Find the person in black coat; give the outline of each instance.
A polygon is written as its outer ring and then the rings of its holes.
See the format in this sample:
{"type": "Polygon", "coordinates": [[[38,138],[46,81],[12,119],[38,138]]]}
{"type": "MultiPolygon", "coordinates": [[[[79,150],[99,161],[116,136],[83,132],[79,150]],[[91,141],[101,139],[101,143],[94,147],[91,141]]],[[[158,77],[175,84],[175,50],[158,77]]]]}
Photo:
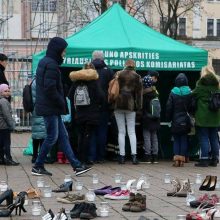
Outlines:
{"type": "Polygon", "coordinates": [[[100,123],[100,117],[101,109],[104,103],[104,94],[99,84],[98,80],[99,76],[93,65],[90,63],[85,65],[84,69],[76,71],[70,73],[70,78],[73,82],[72,86],[69,92],[69,98],[74,105],[75,109],[75,119],[79,127],[78,140],[78,148],[79,156],[80,160],[84,163],[88,163],[88,159],[89,153],[88,155],[91,139],[92,133],[97,127],[100,123]]]}
{"type": "Polygon", "coordinates": [[[144,158],[144,162],[149,163],[158,163],[158,142],[157,131],[159,130],[160,126],[160,118],[153,118],[151,115],[150,104],[151,100],[158,97],[158,93],[155,87],[153,88],[155,89],[149,89],[153,87],[153,83],[154,83],[152,78],[149,74],[143,78],[143,106],[142,111],[143,115],[142,120],[143,132],[144,146],[145,154],[144,158]]]}
{"type": "Polygon", "coordinates": [[[35,106],[36,114],[40,116],[43,116],[46,128],[47,135],[42,145],[38,156],[32,170],[32,175],[53,175],[44,168],[44,162],[46,157],[48,153],[57,141],[62,149],[62,150],[73,168],[76,175],[86,172],[92,168],[82,165],[81,163],[75,156],[70,145],[67,131],[62,120],[61,115],[66,114],[66,106],[62,83],[61,80],[61,73],[59,69],[59,65],[61,65],[66,51],[67,43],[64,39],[57,37],[53,37],[50,41],[47,47],[46,56],[40,60],[37,70],[36,75],[36,102],[35,106]]]}
{"type": "Polygon", "coordinates": [[[7,65],[8,57],[4,54],[0,53],[0,84],[5,84],[9,85],[9,84],[5,76],[5,73],[4,72],[7,65]]]}
{"type": "Polygon", "coordinates": [[[108,125],[110,114],[109,110],[108,97],[108,92],[109,82],[112,80],[114,73],[106,64],[104,61],[104,55],[102,51],[94,51],[92,55],[92,63],[94,66],[99,76],[98,81],[104,94],[105,99],[102,107],[100,110],[100,122],[96,129],[94,131],[92,136],[92,140],[90,146],[90,151],[89,158],[91,164],[95,161],[99,162],[103,162],[105,158],[107,141],[108,125]]]}
{"type": "Polygon", "coordinates": [[[170,120],[171,122],[171,131],[173,135],[174,141],[173,145],[174,157],[174,166],[184,166],[185,159],[185,155],[187,154],[188,145],[187,134],[191,131],[191,127],[188,116],[186,114],[190,112],[191,96],[191,90],[188,85],[188,80],[184,73],[181,73],[176,77],[175,82],[175,87],[172,89],[167,102],[166,109],[166,116],[169,122],[170,120]]]}

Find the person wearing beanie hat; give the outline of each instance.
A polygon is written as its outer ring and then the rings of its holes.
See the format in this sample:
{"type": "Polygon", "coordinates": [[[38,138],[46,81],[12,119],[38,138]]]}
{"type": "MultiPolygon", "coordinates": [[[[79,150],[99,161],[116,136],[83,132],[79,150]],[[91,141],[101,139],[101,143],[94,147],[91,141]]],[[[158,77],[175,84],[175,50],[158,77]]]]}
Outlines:
{"type": "Polygon", "coordinates": [[[81,163],[76,157],[71,147],[68,135],[66,129],[62,120],[61,115],[65,115],[67,107],[66,100],[64,96],[63,86],[61,79],[61,73],[59,67],[62,63],[65,55],[68,44],[63,38],[57,37],[53,37],[49,42],[47,47],[46,56],[41,59],[38,65],[36,73],[36,94],[35,111],[38,116],[43,116],[46,127],[46,137],[41,147],[35,163],[32,169],[32,175],[47,175],[52,176],[52,173],[48,172],[44,167],[44,162],[47,155],[56,142],[58,142],[68,160],[73,168],[76,175],[79,175],[86,172],[92,169],[81,164],[81,163]]]}
{"type": "Polygon", "coordinates": [[[8,99],[10,96],[10,89],[8,85],[6,84],[1,84],[0,87],[0,164],[16,166],[20,164],[14,161],[13,160],[11,154],[10,146],[11,142],[11,131],[14,129],[15,125],[14,121],[12,117],[12,112],[10,102],[9,103],[8,99]]]}
{"type": "Polygon", "coordinates": [[[150,75],[153,81],[155,85],[156,83],[157,82],[159,77],[159,73],[157,71],[153,70],[149,70],[148,73],[149,77],[150,75]]]}
{"type": "Polygon", "coordinates": [[[144,145],[143,147],[145,152],[143,160],[143,162],[148,163],[158,163],[158,142],[157,131],[159,130],[160,126],[160,117],[152,117],[152,112],[151,107],[152,109],[151,103],[153,99],[155,100],[157,99],[159,103],[158,94],[158,93],[156,89],[152,89],[153,83],[154,83],[152,78],[149,74],[142,79],[143,87],[143,102],[142,115],[142,119],[143,135],[144,145]]]}
{"type": "Polygon", "coordinates": [[[174,162],[173,166],[177,167],[181,166],[185,166],[184,165],[186,159],[185,157],[188,153],[188,139],[187,135],[191,130],[191,125],[188,119],[188,115],[190,111],[191,107],[191,96],[192,98],[190,86],[189,88],[188,84],[188,80],[185,74],[183,73],[179,73],[175,80],[175,87],[172,89],[167,102],[166,109],[166,116],[168,121],[171,121],[171,132],[173,136],[174,141],[173,144],[173,150],[174,156],[173,158],[174,162]]]}

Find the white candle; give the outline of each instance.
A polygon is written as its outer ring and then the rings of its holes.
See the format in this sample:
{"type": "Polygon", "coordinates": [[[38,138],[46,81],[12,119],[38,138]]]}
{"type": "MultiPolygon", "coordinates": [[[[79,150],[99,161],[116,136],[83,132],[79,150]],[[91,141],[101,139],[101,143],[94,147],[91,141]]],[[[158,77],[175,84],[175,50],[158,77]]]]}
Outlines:
{"type": "Polygon", "coordinates": [[[41,208],[39,207],[33,207],[32,210],[32,214],[33,216],[37,216],[41,215],[41,208]]]}

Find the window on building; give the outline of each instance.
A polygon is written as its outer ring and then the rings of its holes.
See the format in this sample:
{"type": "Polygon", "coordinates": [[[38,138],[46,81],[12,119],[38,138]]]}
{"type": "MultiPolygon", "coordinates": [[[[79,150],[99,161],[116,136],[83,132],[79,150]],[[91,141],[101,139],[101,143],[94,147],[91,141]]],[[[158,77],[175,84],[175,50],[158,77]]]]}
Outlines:
{"type": "Polygon", "coordinates": [[[179,18],[179,36],[186,36],[186,18],[179,18]]]}
{"type": "Polygon", "coordinates": [[[207,22],[207,36],[214,36],[214,19],[208,19],[207,22]]]}
{"type": "Polygon", "coordinates": [[[220,59],[212,59],[212,64],[214,69],[216,73],[216,74],[220,75],[220,59]]]}
{"type": "Polygon", "coordinates": [[[167,17],[164,17],[163,20],[161,16],[160,19],[160,30],[161,34],[163,31],[163,27],[166,25],[167,21],[167,17]]]}
{"type": "Polygon", "coordinates": [[[216,33],[217,37],[220,37],[220,19],[217,19],[217,20],[216,24],[217,22],[216,27],[216,33]]]}
{"type": "Polygon", "coordinates": [[[32,11],[33,11],[37,12],[35,11],[41,12],[43,11],[52,12],[56,11],[56,2],[58,1],[54,0],[32,0],[31,3],[31,7],[32,11]]]}

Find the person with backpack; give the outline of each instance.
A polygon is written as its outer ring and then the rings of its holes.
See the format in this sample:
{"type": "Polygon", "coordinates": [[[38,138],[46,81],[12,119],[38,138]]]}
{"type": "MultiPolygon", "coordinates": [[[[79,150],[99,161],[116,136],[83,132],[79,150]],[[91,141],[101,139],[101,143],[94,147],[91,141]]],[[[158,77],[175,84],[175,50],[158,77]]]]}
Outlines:
{"type": "Polygon", "coordinates": [[[61,73],[59,67],[62,63],[66,52],[67,42],[62,38],[58,37],[54,37],[49,41],[46,52],[46,56],[42,58],[39,62],[36,73],[36,99],[35,108],[37,116],[43,116],[46,128],[47,135],[42,145],[34,166],[32,168],[32,175],[47,175],[52,176],[52,173],[46,170],[44,166],[44,162],[48,153],[57,141],[59,144],[72,167],[76,176],[77,176],[90,170],[92,168],[83,165],[76,157],[71,148],[67,132],[61,117],[61,115],[66,114],[66,105],[61,78],[61,73]]]}
{"type": "Polygon", "coordinates": [[[171,121],[171,131],[173,138],[173,150],[174,156],[173,158],[174,162],[173,166],[177,167],[181,167],[184,166],[185,160],[185,155],[187,155],[188,145],[188,139],[187,134],[190,133],[191,129],[191,125],[189,121],[188,115],[190,111],[191,97],[191,90],[189,86],[188,85],[188,80],[185,74],[183,73],[179,73],[175,80],[175,87],[172,89],[167,102],[166,109],[166,117],[168,121],[171,121]]]}
{"type": "Polygon", "coordinates": [[[135,128],[136,111],[141,110],[142,106],[142,84],[141,77],[136,73],[135,68],[135,61],[130,59],[125,62],[125,68],[121,71],[118,72],[119,94],[114,103],[114,112],[118,128],[118,141],[120,154],[119,159],[119,164],[125,164],[125,144],[126,126],[127,128],[128,134],[130,142],[131,149],[132,163],[135,165],[139,163],[136,156],[137,152],[137,142],[135,128]]]}
{"type": "Polygon", "coordinates": [[[160,126],[160,115],[161,109],[160,102],[158,98],[158,93],[156,89],[152,89],[152,91],[148,91],[153,85],[153,80],[150,75],[148,75],[143,78],[142,83],[143,81],[143,95],[142,116],[143,137],[144,141],[144,149],[145,153],[143,162],[150,163],[158,163],[158,142],[157,131],[159,130],[160,126]]]}
{"type": "Polygon", "coordinates": [[[102,106],[104,103],[104,94],[102,90],[98,81],[99,76],[92,63],[87,63],[82,70],[71,72],[69,76],[73,83],[71,88],[69,92],[69,99],[74,103],[75,111],[75,120],[78,125],[78,154],[81,161],[84,164],[88,163],[89,149],[91,141],[91,137],[94,130],[96,129],[100,122],[100,114],[102,106]]]}
{"type": "Polygon", "coordinates": [[[10,103],[8,99],[10,96],[10,89],[8,85],[6,84],[0,84],[0,165],[7,165],[16,166],[20,164],[16,162],[12,159],[11,152],[11,132],[15,127],[15,123],[12,117],[12,112],[10,103]]]}
{"type": "Polygon", "coordinates": [[[215,92],[220,92],[219,78],[216,74],[212,66],[206,66],[202,68],[201,73],[200,79],[197,81],[196,86],[192,93],[196,100],[197,106],[196,105],[195,117],[196,133],[198,137],[201,154],[199,162],[194,165],[200,167],[204,167],[211,166],[216,167],[218,162],[219,156],[219,150],[218,129],[220,126],[220,109],[214,111],[209,108],[210,103],[211,99],[211,94],[215,92]],[[209,160],[209,151],[211,148],[211,157],[209,160]]]}

